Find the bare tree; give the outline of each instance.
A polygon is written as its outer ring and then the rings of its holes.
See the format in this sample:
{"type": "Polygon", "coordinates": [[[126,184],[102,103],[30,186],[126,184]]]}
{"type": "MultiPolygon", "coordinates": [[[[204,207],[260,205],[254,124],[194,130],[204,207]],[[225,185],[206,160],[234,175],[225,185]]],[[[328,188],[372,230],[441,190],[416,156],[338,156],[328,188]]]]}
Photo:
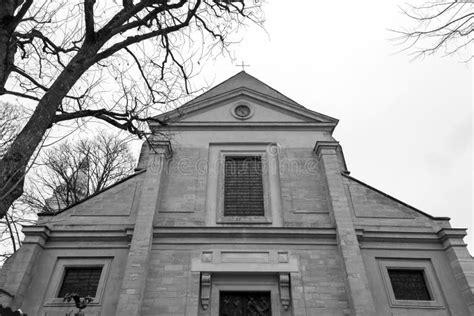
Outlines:
{"type": "Polygon", "coordinates": [[[105,133],[101,133],[93,139],[82,139],[75,143],[67,141],[59,146],[44,151],[37,170],[30,175],[25,194],[20,200],[38,212],[56,212],[76,203],[85,198],[98,192],[133,173],[135,162],[125,140],[113,135],[105,133]]]}
{"type": "Polygon", "coordinates": [[[18,134],[21,127],[22,116],[20,112],[13,104],[0,102],[0,158],[4,156],[18,134]]]}
{"type": "Polygon", "coordinates": [[[39,1],[29,0],[2,0],[0,4],[0,94],[15,96],[32,106],[32,115],[0,161],[0,218],[4,217],[9,207],[23,192],[23,184],[28,164],[49,128],[63,121],[97,119],[141,137],[147,136],[146,123],[162,126],[168,122],[155,120],[152,115],[163,110],[183,95],[193,91],[189,81],[201,59],[226,51],[234,33],[248,20],[260,24],[263,20],[259,0],[248,4],[241,0],[130,0],[114,1],[72,0],[39,1]]]}
{"type": "Polygon", "coordinates": [[[36,165],[35,170],[28,175],[25,193],[14,203],[0,223],[0,265],[20,247],[23,236],[20,229],[22,225],[32,224],[36,219],[36,214],[47,212],[55,213],[88,197],[119,181],[125,177],[133,173],[135,162],[125,140],[114,135],[105,133],[101,133],[93,139],[82,139],[77,142],[67,141],[48,150],[44,150],[36,165]]]}
{"type": "Polygon", "coordinates": [[[20,202],[15,202],[9,210],[7,214],[0,222],[0,266],[2,266],[6,259],[18,250],[22,243],[23,235],[21,231],[21,226],[33,224],[36,220],[36,216],[33,210],[20,202]]]}
{"type": "Polygon", "coordinates": [[[400,35],[397,39],[403,50],[410,50],[414,57],[421,57],[438,53],[445,55],[451,55],[456,54],[460,55],[462,59],[469,61],[472,57],[472,47],[474,27],[474,2],[471,0],[441,0],[443,1],[426,2],[421,6],[409,5],[402,9],[403,14],[410,18],[416,24],[412,27],[393,31],[400,35]]]}

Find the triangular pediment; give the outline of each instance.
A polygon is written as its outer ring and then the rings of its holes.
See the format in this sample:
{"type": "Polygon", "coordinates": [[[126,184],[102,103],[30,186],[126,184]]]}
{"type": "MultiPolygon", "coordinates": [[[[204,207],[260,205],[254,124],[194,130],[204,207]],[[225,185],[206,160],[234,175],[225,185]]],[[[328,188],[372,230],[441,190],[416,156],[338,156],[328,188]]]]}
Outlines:
{"type": "Polygon", "coordinates": [[[215,97],[229,92],[238,89],[244,88],[255,91],[267,96],[298,107],[304,107],[281,93],[275,89],[271,87],[254,77],[244,71],[242,71],[228,79],[212,88],[189,102],[185,105],[190,105],[207,99],[211,99],[215,97]]]}
{"type": "Polygon", "coordinates": [[[157,116],[158,119],[173,123],[276,123],[314,123],[337,124],[337,119],[312,111],[299,104],[252,76],[242,71],[175,110],[157,116]],[[236,107],[243,106],[251,110],[251,115],[244,117],[239,117],[236,112],[236,107]]]}

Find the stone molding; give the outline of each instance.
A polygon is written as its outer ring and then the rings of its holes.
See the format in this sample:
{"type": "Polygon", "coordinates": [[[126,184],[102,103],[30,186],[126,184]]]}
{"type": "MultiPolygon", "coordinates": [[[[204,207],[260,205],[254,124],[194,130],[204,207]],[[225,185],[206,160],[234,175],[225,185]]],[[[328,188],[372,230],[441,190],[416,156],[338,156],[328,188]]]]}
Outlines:
{"type": "Polygon", "coordinates": [[[99,306],[103,305],[103,299],[111,265],[114,258],[113,256],[58,256],[56,258],[54,267],[50,278],[49,285],[45,293],[44,307],[71,307],[71,303],[65,302],[62,297],[58,297],[63,281],[64,274],[67,267],[101,267],[102,269],[97,287],[96,294],[89,306],[99,306]]]}
{"type": "Polygon", "coordinates": [[[398,230],[396,231],[382,231],[378,230],[356,229],[356,232],[358,240],[364,242],[394,242],[398,243],[402,242],[423,243],[439,243],[440,239],[435,232],[411,231],[398,230]]]}
{"type": "Polygon", "coordinates": [[[188,122],[176,123],[168,127],[169,130],[200,130],[198,131],[207,130],[229,130],[229,128],[254,129],[263,130],[301,130],[322,131],[330,133],[333,131],[334,127],[333,123],[313,123],[275,122],[262,123],[258,122],[249,122],[229,122],[223,123],[201,122],[188,122]]]}
{"type": "Polygon", "coordinates": [[[182,237],[203,238],[214,238],[218,237],[233,238],[274,238],[294,238],[327,239],[336,239],[336,233],[335,229],[330,227],[324,228],[284,227],[254,227],[248,226],[238,227],[234,226],[230,227],[226,226],[215,226],[211,227],[154,227],[154,238],[178,238],[182,237]]]}
{"type": "MultiPolygon", "coordinates": [[[[241,87],[219,95],[198,101],[178,110],[174,110],[157,116],[157,118],[162,118],[166,117],[169,121],[173,121],[173,119],[179,119],[179,117],[193,112],[201,110],[207,107],[212,107],[213,105],[221,103],[235,97],[240,97],[244,95],[259,101],[267,103],[274,106],[279,107],[290,112],[319,121],[316,123],[331,124],[333,131],[339,120],[329,116],[309,110],[303,107],[298,106],[291,103],[245,87],[241,87]]],[[[152,128],[160,125],[158,123],[150,122],[150,127],[152,128]]],[[[177,124],[173,123],[167,126],[167,127],[177,124]]]]}
{"type": "Polygon", "coordinates": [[[209,144],[208,156],[209,154],[206,188],[205,219],[208,226],[219,226],[226,225],[230,223],[237,225],[241,224],[266,224],[273,227],[281,227],[283,219],[279,169],[277,144],[272,142],[252,142],[248,143],[242,142],[218,142],[209,144]],[[226,156],[234,156],[237,155],[250,155],[261,156],[262,160],[262,178],[264,197],[265,216],[244,218],[242,217],[227,217],[223,215],[224,203],[224,162],[226,156]]]}
{"type": "Polygon", "coordinates": [[[272,316],[292,315],[291,311],[283,312],[281,307],[281,302],[279,292],[278,273],[259,274],[251,273],[217,273],[212,274],[211,297],[211,301],[209,306],[210,313],[201,315],[219,316],[219,311],[220,293],[224,291],[259,291],[270,292],[272,316]]]}
{"type": "Polygon", "coordinates": [[[467,235],[466,230],[467,229],[461,228],[442,228],[444,229],[440,229],[437,233],[438,236],[440,241],[444,243],[447,247],[454,246],[468,246],[464,243],[463,238],[467,235]]]}
{"type": "Polygon", "coordinates": [[[336,154],[335,150],[340,146],[338,141],[317,141],[314,146],[313,151],[319,159],[321,154],[323,153],[322,151],[324,151],[324,153],[330,154],[336,154]]]}
{"type": "Polygon", "coordinates": [[[288,273],[279,273],[279,280],[280,296],[280,300],[283,307],[285,311],[289,310],[290,302],[290,274],[288,273]]]}
{"type": "Polygon", "coordinates": [[[211,273],[202,273],[201,276],[201,291],[200,300],[203,310],[208,310],[210,302],[211,292],[211,273]]]}
{"type": "Polygon", "coordinates": [[[48,226],[44,225],[37,225],[33,226],[23,226],[23,227],[22,231],[25,236],[25,238],[23,242],[23,244],[38,244],[42,247],[44,247],[46,243],[51,236],[52,232],[48,226]]]}
{"type": "Polygon", "coordinates": [[[471,314],[474,315],[474,259],[467,249],[466,245],[463,240],[463,237],[466,236],[466,229],[444,228],[437,232],[442,242],[451,267],[453,271],[458,286],[471,314]]]}
{"type": "Polygon", "coordinates": [[[149,139],[148,142],[150,149],[149,153],[152,154],[164,155],[164,157],[168,159],[172,156],[173,152],[171,144],[171,142],[167,140],[159,140],[149,139]]]}
{"type": "Polygon", "coordinates": [[[211,315],[217,315],[219,292],[223,290],[230,291],[235,290],[239,291],[246,290],[270,290],[272,298],[272,310],[276,315],[280,315],[279,308],[274,309],[277,305],[278,299],[285,311],[289,311],[291,300],[290,274],[286,272],[273,274],[266,274],[264,278],[256,279],[255,276],[251,277],[251,274],[245,273],[237,275],[238,280],[236,283],[235,274],[216,274],[214,280],[212,272],[202,272],[200,279],[200,294],[199,299],[201,307],[205,311],[211,310],[211,315]],[[233,275],[235,279],[228,278],[233,275]],[[211,300],[214,301],[211,308],[211,300]]]}
{"type": "Polygon", "coordinates": [[[36,243],[40,242],[44,245],[48,241],[62,241],[66,242],[75,241],[129,241],[132,236],[127,234],[127,228],[124,227],[118,228],[107,226],[103,227],[99,230],[97,225],[90,229],[86,226],[79,227],[75,226],[75,227],[66,226],[55,228],[57,227],[39,226],[23,226],[23,232],[25,235],[25,239],[24,243],[36,243]]]}
{"type": "Polygon", "coordinates": [[[314,154],[315,153],[318,160],[321,160],[321,155],[325,154],[326,155],[336,155],[340,166],[340,169],[343,175],[347,175],[351,173],[348,170],[346,161],[343,153],[342,148],[339,143],[340,142],[334,141],[317,141],[313,149],[314,154]]]}
{"type": "MultiPolygon", "coordinates": [[[[397,245],[403,244],[403,249],[417,249],[422,250],[424,244],[426,244],[427,250],[433,250],[433,248],[428,246],[427,244],[437,245],[439,250],[445,250],[451,247],[464,247],[468,246],[464,243],[463,239],[466,235],[466,229],[450,228],[443,228],[437,232],[431,231],[412,231],[398,229],[397,231],[387,230],[383,231],[379,230],[358,229],[356,231],[357,239],[361,242],[372,243],[377,243],[381,242],[386,243],[393,243],[397,245]]],[[[367,245],[361,245],[361,248],[368,248],[367,245]]],[[[392,249],[392,247],[384,247],[388,248],[392,249]]]]}
{"type": "Polygon", "coordinates": [[[446,303],[440,288],[439,279],[430,258],[404,258],[380,257],[376,257],[380,272],[387,297],[389,301],[389,305],[393,308],[406,308],[429,309],[446,309],[446,303]],[[427,301],[409,300],[401,300],[396,298],[391,283],[388,272],[389,269],[412,269],[424,271],[423,272],[425,279],[426,286],[431,297],[431,300],[427,301]]]}
{"type": "MultiPolygon", "coordinates": [[[[215,205],[209,201],[208,205],[215,209],[216,214],[215,219],[211,224],[215,225],[226,224],[263,224],[274,225],[273,221],[273,217],[279,218],[282,216],[273,216],[273,213],[281,214],[281,201],[277,200],[273,204],[271,200],[278,196],[277,192],[272,192],[271,188],[272,182],[270,176],[271,165],[275,165],[276,158],[268,154],[268,147],[277,145],[272,143],[256,145],[255,143],[247,144],[242,144],[236,145],[231,143],[216,145],[210,142],[209,147],[218,147],[216,155],[212,155],[212,159],[217,159],[216,163],[217,171],[216,175],[209,171],[208,178],[209,181],[216,181],[217,185],[215,195],[212,200],[216,201],[215,205]],[[261,174],[263,190],[264,216],[225,216],[224,213],[225,161],[227,157],[239,157],[243,155],[248,156],[257,156],[261,158],[261,162],[262,170],[261,174]],[[277,210],[274,210],[274,204],[277,204],[277,210]]],[[[208,191],[207,195],[208,197],[212,194],[208,191]]],[[[281,225],[281,218],[277,223],[281,225]]],[[[210,153],[215,151],[210,149],[210,153]]],[[[211,167],[211,162],[208,163],[211,167]]]]}
{"type": "Polygon", "coordinates": [[[250,273],[259,272],[266,273],[299,272],[297,258],[290,256],[288,251],[264,250],[245,251],[229,249],[230,250],[209,250],[203,251],[200,258],[193,258],[191,264],[191,271],[196,272],[218,272],[241,273],[250,273]]]}

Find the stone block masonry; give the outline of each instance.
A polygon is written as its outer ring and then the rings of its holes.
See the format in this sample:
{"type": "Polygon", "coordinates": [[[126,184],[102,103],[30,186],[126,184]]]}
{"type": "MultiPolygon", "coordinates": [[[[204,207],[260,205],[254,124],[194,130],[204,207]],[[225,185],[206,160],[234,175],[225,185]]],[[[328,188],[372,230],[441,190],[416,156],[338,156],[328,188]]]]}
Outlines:
{"type": "Polygon", "coordinates": [[[123,279],[117,310],[117,315],[124,316],[137,316],[141,315],[141,309],[147,280],[149,261],[153,236],[153,226],[159,195],[159,191],[168,159],[171,155],[171,146],[169,142],[153,142],[148,161],[147,168],[139,204],[139,209],[136,218],[133,234],[126,266],[123,279]]]}
{"type": "Polygon", "coordinates": [[[372,297],[366,272],[355,230],[350,209],[349,202],[345,193],[344,185],[341,173],[345,167],[341,164],[342,158],[337,156],[343,154],[338,150],[339,144],[336,142],[317,142],[314,150],[318,158],[325,173],[330,199],[332,221],[336,227],[338,247],[340,252],[345,270],[345,279],[353,315],[367,316],[376,315],[374,301],[372,297]]]}

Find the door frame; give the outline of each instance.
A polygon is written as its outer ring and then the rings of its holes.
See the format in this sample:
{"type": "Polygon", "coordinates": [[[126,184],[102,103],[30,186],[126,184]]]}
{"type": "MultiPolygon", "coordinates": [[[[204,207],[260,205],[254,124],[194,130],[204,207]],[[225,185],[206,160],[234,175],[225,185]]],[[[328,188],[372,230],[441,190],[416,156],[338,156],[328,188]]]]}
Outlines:
{"type": "Polygon", "coordinates": [[[220,292],[223,291],[229,291],[256,292],[261,291],[266,292],[270,292],[271,306],[271,316],[281,316],[281,307],[279,295],[278,279],[276,275],[272,274],[242,274],[213,274],[211,292],[210,316],[219,316],[220,292]]]}

